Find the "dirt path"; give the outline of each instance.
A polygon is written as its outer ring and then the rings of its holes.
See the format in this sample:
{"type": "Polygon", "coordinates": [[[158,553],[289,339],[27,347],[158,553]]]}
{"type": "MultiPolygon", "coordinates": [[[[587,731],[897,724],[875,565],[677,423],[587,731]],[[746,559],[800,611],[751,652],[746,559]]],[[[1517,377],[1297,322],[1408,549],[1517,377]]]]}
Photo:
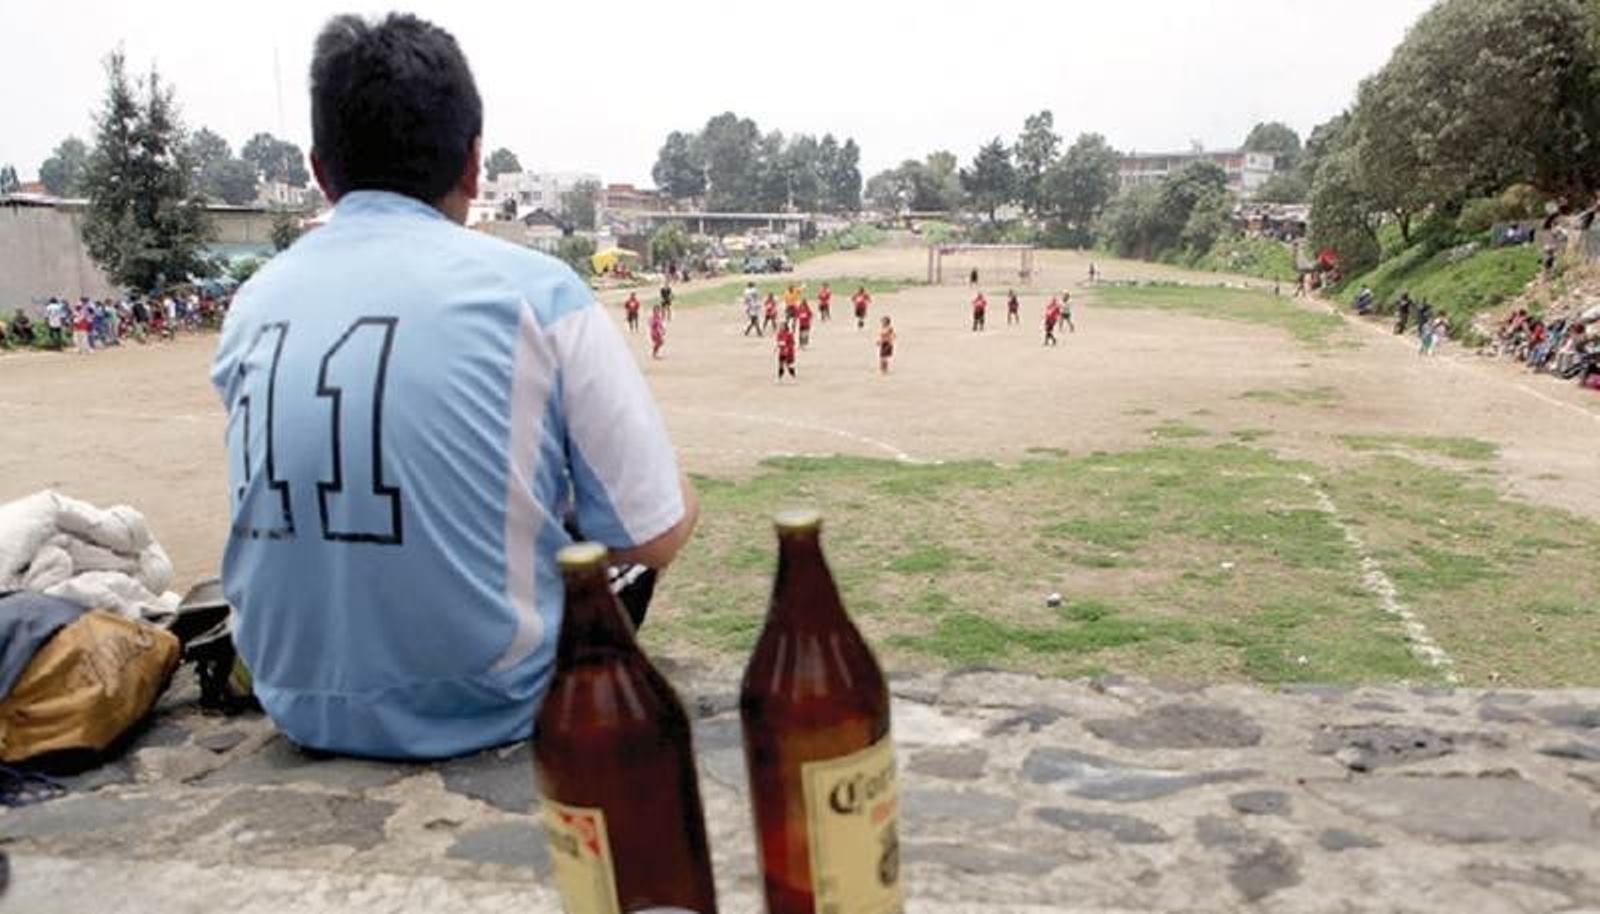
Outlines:
{"type": "MultiPolygon", "coordinates": [[[[971,458],[1018,459],[1030,448],[1060,448],[1075,453],[1142,446],[1162,420],[1176,420],[1222,437],[1242,428],[1271,431],[1263,444],[1336,467],[1351,454],[1337,436],[1355,434],[1473,437],[1502,446],[1493,477],[1507,492],[1600,517],[1600,399],[1458,356],[1422,361],[1406,343],[1356,326],[1349,333],[1360,347],[1311,352],[1272,328],[1186,316],[1097,309],[1090,289],[1075,312],[1079,329],[1054,350],[1040,346],[1039,314],[1048,289],[1077,284],[1086,276],[1088,257],[1052,251],[1040,256],[1041,281],[1023,292],[1023,324],[1006,327],[1002,286],[990,286],[990,329],[971,333],[965,286],[917,287],[879,298],[871,315],[891,314],[901,335],[893,375],[877,376],[872,329],[858,331],[845,314],[819,328],[799,360],[800,383],[775,384],[772,340],[743,337],[736,303],[680,310],[671,326],[665,359],[651,361],[643,334],[630,340],[662,405],[687,469],[714,476],[745,473],[766,456],[782,453],[851,454],[912,460],[971,458]],[[1336,392],[1326,405],[1297,405],[1243,398],[1246,393],[1324,388],[1336,392]]],[[[164,345],[134,346],[86,358],[37,354],[0,356],[0,501],[49,486],[100,504],[129,502],[144,510],[175,560],[182,585],[213,572],[219,560],[226,520],[221,411],[205,377],[215,338],[207,334],[164,345]]],[[[922,249],[889,247],[819,258],[802,265],[799,276],[922,276],[927,258],[922,249]]],[[[1111,279],[1140,277],[1217,282],[1214,275],[1095,258],[1111,279]]]]}

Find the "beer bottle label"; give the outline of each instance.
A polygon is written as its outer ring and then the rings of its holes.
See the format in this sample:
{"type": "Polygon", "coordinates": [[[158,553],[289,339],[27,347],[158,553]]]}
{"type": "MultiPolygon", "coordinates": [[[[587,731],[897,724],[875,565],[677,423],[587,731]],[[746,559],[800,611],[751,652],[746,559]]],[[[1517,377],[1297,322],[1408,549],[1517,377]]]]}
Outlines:
{"type": "Polygon", "coordinates": [[[554,880],[567,914],[620,914],[613,861],[604,813],[601,809],[566,806],[544,797],[542,801],[544,823],[549,842],[554,880]]]}
{"type": "Polygon", "coordinates": [[[902,909],[897,828],[898,808],[895,764],[891,739],[887,734],[876,744],[849,756],[801,764],[801,771],[807,823],[815,914],[891,914],[902,909]]]}

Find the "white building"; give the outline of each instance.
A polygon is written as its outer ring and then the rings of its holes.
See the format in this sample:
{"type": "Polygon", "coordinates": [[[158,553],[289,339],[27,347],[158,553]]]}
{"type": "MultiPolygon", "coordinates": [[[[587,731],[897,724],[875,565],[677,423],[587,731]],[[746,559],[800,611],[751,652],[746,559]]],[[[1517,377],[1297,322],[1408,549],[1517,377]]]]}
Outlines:
{"type": "Polygon", "coordinates": [[[1243,198],[1251,198],[1274,174],[1276,159],[1272,154],[1234,150],[1219,151],[1196,151],[1180,153],[1130,153],[1122,156],[1119,169],[1120,185],[1123,189],[1160,182],[1169,174],[1195,162],[1212,162],[1222,167],[1227,173],[1229,190],[1243,198]]]}
{"type": "Polygon", "coordinates": [[[540,209],[560,216],[564,210],[562,196],[580,183],[591,182],[598,187],[602,186],[598,174],[578,172],[523,172],[502,173],[492,181],[484,181],[480,188],[475,212],[488,213],[500,212],[508,200],[514,201],[517,216],[540,209]]]}

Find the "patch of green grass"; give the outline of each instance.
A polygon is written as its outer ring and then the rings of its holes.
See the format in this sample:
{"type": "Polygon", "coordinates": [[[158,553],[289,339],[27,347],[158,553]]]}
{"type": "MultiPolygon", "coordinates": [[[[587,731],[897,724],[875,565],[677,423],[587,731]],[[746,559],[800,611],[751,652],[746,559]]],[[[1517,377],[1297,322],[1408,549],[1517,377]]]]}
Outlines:
{"type": "Polygon", "coordinates": [[[643,637],[648,648],[736,664],[758,633],[772,584],[772,510],[797,503],[813,503],[825,513],[824,547],[846,605],[890,669],[978,664],[1056,675],[1112,670],[1139,675],[1271,682],[1432,680],[1439,674],[1411,658],[1401,622],[1383,612],[1363,584],[1363,556],[1376,559],[1470,684],[1565,685],[1598,683],[1600,578],[1577,570],[1586,557],[1600,554],[1600,524],[1509,500],[1468,473],[1423,466],[1384,450],[1360,452],[1336,473],[1259,448],[1190,439],[1121,452],[1029,461],[1005,468],[982,460],[926,467],[862,458],[782,458],[764,462],[748,478],[701,481],[702,515],[697,535],[664,580],[643,637]],[[1356,551],[1299,476],[1321,479],[1342,521],[1359,532],[1366,551],[1356,551]],[[1044,605],[1051,591],[1071,595],[1063,608],[1044,605]]]}
{"type": "Polygon", "coordinates": [[[902,574],[930,574],[948,571],[954,568],[962,558],[960,553],[947,546],[935,544],[927,544],[919,546],[889,562],[888,570],[902,574]]]}
{"type": "MultiPolygon", "coordinates": [[[[791,282],[805,287],[805,294],[814,304],[816,293],[825,282],[833,290],[833,302],[836,309],[849,308],[848,300],[858,287],[865,287],[870,295],[876,296],[892,293],[919,284],[908,280],[895,281],[857,277],[831,277],[824,279],[800,279],[785,274],[769,279],[755,279],[758,292],[763,298],[770,293],[781,299],[791,282]]],[[[718,305],[733,307],[740,305],[746,280],[738,280],[680,293],[674,297],[674,308],[694,308],[718,305]]]]}
{"type": "Polygon", "coordinates": [[[1274,434],[1271,430],[1259,429],[1237,429],[1230,433],[1231,437],[1242,443],[1253,443],[1270,436],[1274,434]]]}
{"type": "Polygon", "coordinates": [[[1203,429],[1175,421],[1169,421],[1148,430],[1149,434],[1157,440],[1177,440],[1206,437],[1210,434],[1203,429]]]}
{"type": "Polygon", "coordinates": [[[1332,408],[1344,400],[1343,394],[1336,388],[1325,386],[1306,388],[1290,388],[1278,390],[1249,390],[1240,395],[1239,399],[1284,405],[1332,408]]]}
{"type": "Polygon", "coordinates": [[[1343,435],[1338,439],[1352,450],[1364,452],[1389,451],[1401,449],[1441,456],[1460,461],[1490,461],[1498,458],[1500,451],[1499,446],[1493,443],[1471,438],[1452,437],[1384,435],[1343,435]]]}
{"type": "Polygon", "coordinates": [[[887,233],[869,224],[853,225],[844,231],[819,238],[791,252],[790,259],[796,264],[828,254],[877,246],[883,244],[887,239],[887,233]]]}
{"type": "Polygon", "coordinates": [[[1389,313],[1402,292],[1409,292],[1414,300],[1430,302],[1437,312],[1447,316],[1453,335],[1466,329],[1474,316],[1499,305],[1523,291],[1539,272],[1539,252],[1533,244],[1504,248],[1481,249],[1463,259],[1457,251],[1449,250],[1431,253],[1421,244],[1397,253],[1366,274],[1352,278],[1342,287],[1338,298],[1349,304],[1364,286],[1373,291],[1381,312],[1389,313]]]}
{"type": "Polygon", "coordinates": [[[1288,283],[1296,282],[1298,275],[1290,246],[1272,239],[1232,236],[1218,240],[1206,254],[1193,260],[1190,265],[1196,269],[1250,276],[1288,283]]]}
{"type": "Polygon", "coordinates": [[[1342,320],[1337,316],[1308,309],[1289,298],[1255,290],[1171,285],[1124,286],[1095,289],[1095,300],[1101,307],[1178,312],[1201,317],[1250,323],[1274,327],[1287,332],[1300,342],[1312,348],[1326,348],[1341,341],[1346,331],[1342,320]]]}
{"type": "Polygon", "coordinates": [[[1025,453],[1032,456],[1038,456],[1055,458],[1059,459],[1068,457],[1069,453],[1066,449],[1055,447],[1030,447],[1025,449],[1025,453]]]}

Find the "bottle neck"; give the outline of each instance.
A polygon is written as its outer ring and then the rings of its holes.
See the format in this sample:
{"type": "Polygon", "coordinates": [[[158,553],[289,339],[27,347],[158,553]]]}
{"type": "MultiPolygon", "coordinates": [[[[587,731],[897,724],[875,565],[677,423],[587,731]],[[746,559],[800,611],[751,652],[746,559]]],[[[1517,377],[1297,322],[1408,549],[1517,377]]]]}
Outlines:
{"type": "Polygon", "coordinates": [[[779,534],[779,559],[770,614],[772,620],[794,625],[813,625],[833,622],[843,614],[842,603],[821,549],[819,530],[784,531],[779,534]]]}
{"type": "Polygon", "coordinates": [[[565,572],[565,603],[557,656],[558,666],[565,666],[579,661],[586,654],[596,651],[637,650],[633,628],[618,606],[610,588],[607,570],[602,567],[565,572]]]}

